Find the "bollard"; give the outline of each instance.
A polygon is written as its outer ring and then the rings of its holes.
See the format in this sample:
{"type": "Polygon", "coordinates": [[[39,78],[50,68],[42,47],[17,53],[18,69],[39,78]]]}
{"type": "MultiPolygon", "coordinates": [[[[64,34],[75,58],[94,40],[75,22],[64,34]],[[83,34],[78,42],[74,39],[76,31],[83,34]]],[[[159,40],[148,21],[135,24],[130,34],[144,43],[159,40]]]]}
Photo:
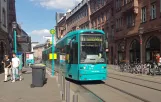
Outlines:
{"type": "Polygon", "coordinates": [[[62,86],[61,84],[62,90],[62,100],[65,100],[65,78],[62,74],[61,79],[62,77],[62,86]]]}
{"type": "Polygon", "coordinates": [[[73,102],[78,102],[78,96],[79,95],[75,94],[73,96],[73,102]]]}
{"type": "Polygon", "coordinates": [[[58,82],[60,86],[61,84],[61,74],[59,70],[58,75],[58,82]]]}
{"type": "Polygon", "coordinates": [[[68,81],[66,81],[66,102],[70,102],[70,82],[68,81]]]}

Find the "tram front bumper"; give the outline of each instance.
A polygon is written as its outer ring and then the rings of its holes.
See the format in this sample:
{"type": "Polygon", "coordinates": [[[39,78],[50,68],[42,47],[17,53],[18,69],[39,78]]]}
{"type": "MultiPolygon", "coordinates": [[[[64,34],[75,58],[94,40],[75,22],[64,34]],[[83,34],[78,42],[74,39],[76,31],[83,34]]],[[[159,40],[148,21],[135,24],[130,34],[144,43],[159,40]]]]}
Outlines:
{"type": "Polygon", "coordinates": [[[92,80],[90,81],[95,80],[106,80],[107,78],[107,71],[105,70],[100,70],[102,71],[98,70],[100,71],[96,70],[80,70],[79,73],[79,80],[82,81],[88,81],[92,80]]]}

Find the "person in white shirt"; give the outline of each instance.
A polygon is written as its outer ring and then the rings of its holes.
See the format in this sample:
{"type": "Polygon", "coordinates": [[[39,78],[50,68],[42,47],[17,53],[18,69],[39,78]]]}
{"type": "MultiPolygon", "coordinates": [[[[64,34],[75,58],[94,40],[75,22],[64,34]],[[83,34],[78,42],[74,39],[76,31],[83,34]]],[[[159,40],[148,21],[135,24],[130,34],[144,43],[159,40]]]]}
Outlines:
{"type": "Polygon", "coordinates": [[[12,72],[13,78],[12,82],[15,82],[16,81],[16,77],[19,73],[18,72],[18,68],[20,64],[20,62],[19,58],[17,58],[15,53],[13,53],[12,64],[12,72]]]}

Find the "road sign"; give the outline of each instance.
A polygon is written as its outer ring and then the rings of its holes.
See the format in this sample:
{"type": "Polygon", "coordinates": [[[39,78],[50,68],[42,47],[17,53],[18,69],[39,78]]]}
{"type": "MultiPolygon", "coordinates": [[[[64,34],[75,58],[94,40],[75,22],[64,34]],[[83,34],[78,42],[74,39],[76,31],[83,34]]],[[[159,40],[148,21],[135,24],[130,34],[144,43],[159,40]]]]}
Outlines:
{"type": "Polygon", "coordinates": [[[50,34],[55,34],[56,32],[56,30],[52,29],[50,30],[50,34]]]}
{"type": "Polygon", "coordinates": [[[54,55],[51,53],[49,55],[49,59],[53,59],[57,59],[57,54],[55,52],[54,55]],[[53,58],[53,57],[54,57],[55,58],[53,58]]]}

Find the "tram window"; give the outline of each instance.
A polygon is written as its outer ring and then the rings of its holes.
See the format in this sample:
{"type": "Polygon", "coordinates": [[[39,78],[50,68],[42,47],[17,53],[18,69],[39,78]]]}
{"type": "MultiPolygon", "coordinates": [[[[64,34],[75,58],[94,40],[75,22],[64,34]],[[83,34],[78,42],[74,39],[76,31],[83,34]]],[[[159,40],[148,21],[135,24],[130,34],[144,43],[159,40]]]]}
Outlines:
{"type": "Polygon", "coordinates": [[[70,64],[78,64],[78,43],[73,43],[73,46],[70,50],[70,64]]]}

